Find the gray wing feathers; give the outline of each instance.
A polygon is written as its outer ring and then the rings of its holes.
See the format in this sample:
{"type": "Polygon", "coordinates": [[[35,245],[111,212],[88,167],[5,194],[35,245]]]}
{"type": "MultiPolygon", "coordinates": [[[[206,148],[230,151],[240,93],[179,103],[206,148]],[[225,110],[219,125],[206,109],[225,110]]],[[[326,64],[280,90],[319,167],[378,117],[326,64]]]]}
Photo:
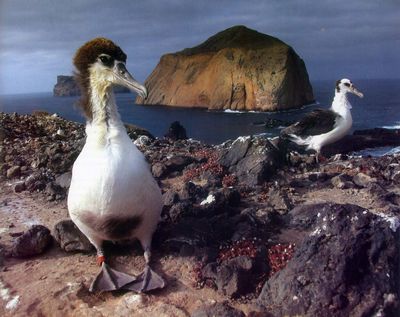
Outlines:
{"type": "Polygon", "coordinates": [[[323,134],[328,132],[337,126],[338,122],[343,118],[340,115],[330,110],[317,109],[311,112],[304,117],[299,121],[292,125],[287,127],[281,131],[281,137],[288,137],[291,135],[295,135],[300,137],[304,137],[323,134]]]}

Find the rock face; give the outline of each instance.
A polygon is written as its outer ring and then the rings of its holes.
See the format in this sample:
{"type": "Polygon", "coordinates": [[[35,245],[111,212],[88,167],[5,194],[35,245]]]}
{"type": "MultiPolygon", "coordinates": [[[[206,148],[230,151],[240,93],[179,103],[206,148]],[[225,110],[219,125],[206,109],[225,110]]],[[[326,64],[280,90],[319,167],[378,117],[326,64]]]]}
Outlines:
{"type": "Polygon", "coordinates": [[[280,154],[273,144],[266,139],[254,137],[240,137],[231,143],[227,142],[224,147],[221,148],[219,152],[218,162],[223,166],[229,169],[230,172],[235,173],[239,180],[240,181],[250,186],[259,185],[275,173],[281,162],[280,154]]]}
{"type": "Polygon", "coordinates": [[[170,105],[168,106],[197,107],[219,110],[223,109],[273,111],[299,107],[314,101],[313,93],[304,62],[292,48],[278,39],[241,26],[235,26],[213,36],[198,46],[162,56],[158,65],[147,79],[145,84],[149,91],[148,99],[137,98],[136,103],[170,105]]]}
{"type": "MultiPolygon", "coordinates": [[[[80,89],[73,76],[72,76],[61,75],[57,76],[57,82],[53,89],[53,92],[54,96],[76,96],[80,95],[80,89]]],[[[128,89],[124,87],[115,87],[114,90],[115,93],[124,93],[129,92],[129,89],[128,89]]]]}
{"type": "Polygon", "coordinates": [[[258,303],[265,307],[275,316],[395,316],[393,309],[398,305],[397,291],[399,286],[397,276],[399,250],[397,242],[398,237],[391,229],[387,219],[378,216],[356,205],[346,205],[322,203],[296,207],[290,213],[292,218],[290,226],[304,232],[305,237],[296,250],[292,259],[285,268],[271,277],[266,283],[258,299],[258,303]]]}
{"type": "Polygon", "coordinates": [[[53,89],[53,92],[54,96],[75,96],[80,95],[80,90],[76,82],[73,77],[74,76],[68,76],[60,75],[58,76],[57,77],[57,82],[53,89]]]}

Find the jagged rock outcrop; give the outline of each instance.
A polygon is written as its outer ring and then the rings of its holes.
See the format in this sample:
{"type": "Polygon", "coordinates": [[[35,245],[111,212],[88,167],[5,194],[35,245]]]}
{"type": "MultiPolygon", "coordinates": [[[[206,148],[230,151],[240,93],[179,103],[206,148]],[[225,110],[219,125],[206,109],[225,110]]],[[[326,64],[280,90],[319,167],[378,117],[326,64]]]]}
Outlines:
{"type": "Polygon", "coordinates": [[[304,62],[291,47],[278,39],[241,26],[235,26],[213,36],[198,46],[162,56],[159,63],[145,82],[149,95],[147,99],[137,98],[136,103],[155,104],[186,107],[198,107],[219,110],[223,109],[273,111],[299,107],[314,101],[313,93],[304,62]]]}
{"type": "MultiPolygon", "coordinates": [[[[57,76],[57,82],[53,89],[53,95],[56,96],[76,96],[80,95],[80,89],[73,76],[72,76],[61,75],[57,76]]],[[[126,93],[130,90],[124,87],[117,86],[115,87],[114,88],[114,92],[117,93],[126,93]]]]}
{"type": "Polygon", "coordinates": [[[379,216],[359,206],[346,204],[319,203],[298,206],[290,212],[291,219],[289,227],[298,230],[304,237],[303,241],[297,244],[297,250],[285,268],[270,278],[265,284],[257,302],[275,316],[398,316],[398,309],[399,301],[397,295],[399,285],[398,280],[399,251],[398,242],[398,236],[395,232],[398,226],[398,219],[385,216],[379,216]]]}

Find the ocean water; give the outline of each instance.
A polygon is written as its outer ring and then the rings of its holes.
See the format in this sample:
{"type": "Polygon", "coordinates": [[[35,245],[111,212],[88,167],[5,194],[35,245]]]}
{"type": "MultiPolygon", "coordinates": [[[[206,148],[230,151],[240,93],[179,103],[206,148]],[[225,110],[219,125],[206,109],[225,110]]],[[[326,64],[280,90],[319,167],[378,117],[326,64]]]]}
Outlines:
{"type": "MultiPolygon", "coordinates": [[[[135,95],[131,94],[117,94],[116,98],[120,114],[124,122],[132,123],[147,129],[154,135],[160,137],[164,135],[173,121],[180,121],[187,131],[188,137],[208,143],[215,144],[221,143],[229,139],[234,139],[239,136],[263,134],[271,137],[279,134],[280,127],[269,128],[263,123],[272,120],[281,120],[282,124],[294,122],[308,112],[316,108],[326,108],[330,106],[334,95],[334,80],[330,81],[318,81],[312,82],[316,104],[303,107],[302,109],[272,113],[223,111],[217,112],[198,109],[176,108],[162,106],[134,105],[135,95]]],[[[390,80],[375,80],[353,80],[354,84],[365,94],[363,100],[350,94],[350,100],[353,106],[352,112],[353,116],[353,130],[381,127],[392,128],[400,128],[400,79],[390,80]]],[[[67,119],[79,122],[85,122],[75,105],[79,97],[53,97],[51,93],[39,93],[35,94],[15,95],[0,95],[0,111],[9,113],[16,112],[22,114],[29,114],[36,110],[44,110],[50,113],[56,113],[67,119]]]]}

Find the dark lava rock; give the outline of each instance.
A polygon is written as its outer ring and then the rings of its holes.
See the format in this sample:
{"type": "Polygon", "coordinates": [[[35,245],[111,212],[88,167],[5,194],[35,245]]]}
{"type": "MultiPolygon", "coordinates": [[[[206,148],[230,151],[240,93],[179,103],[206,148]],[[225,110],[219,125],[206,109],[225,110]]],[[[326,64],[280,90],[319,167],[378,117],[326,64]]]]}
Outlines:
{"type": "Polygon", "coordinates": [[[282,162],[280,153],[276,147],[267,139],[261,138],[245,138],[241,137],[226,146],[219,151],[218,163],[227,168],[230,172],[235,174],[240,182],[250,186],[258,185],[269,179],[274,174],[282,162]]]}
{"type": "Polygon", "coordinates": [[[191,315],[191,317],[245,317],[245,314],[241,311],[234,308],[224,302],[225,303],[217,303],[212,305],[204,306],[200,307],[194,311],[191,315]]]}
{"type": "Polygon", "coordinates": [[[206,193],[202,186],[197,185],[190,181],[186,183],[185,183],[179,193],[179,198],[182,200],[190,200],[194,202],[203,199],[206,195],[206,193]]]}
{"type": "Polygon", "coordinates": [[[159,227],[156,237],[158,243],[163,245],[163,248],[166,248],[172,251],[179,251],[184,244],[197,248],[208,247],[218,245],[223,241],[225,241],[230,238],[233,233],[234,227],[234,221],[225,214],[221,214],[213,217],[206,218],[184,217],[179,222],[171,224],[165,224],[159,227]]]}
{"type": "Polygon", "coordinates": [[[252,278],[252,271],[254,267],[254,261],[250,258],[246,256],[240,256],[227,261],[226,261],[217,269],[216,276],[216,284],[220,292],[232,298],[236,298],[247,293],[251,290],[253,285],[249,282],[252,278]]]}
{"type": "Polygon", "coordinates": [[[24,191],[26,188],[25,183],[22,181],[17,183],[14,186],[14,191],[17,193],[24,191]]]}
{"type": "Polygon", "coordinates": [[[38,190],[42,190],[46,188],[46,185],[48,181],[47,176],[40,172],[35,172],[26,178],[25,183],[26,189],[32,192],[38,190]]]}
{"type": "Polygon", "coordinates": [[[343,153],[348,153],[362,150],[362,149],[379,147],[390,146],[400,146],[400,130],[389,129],[379,128],[374,129],[360,130],[356,130],[352,135],[348,135],[336,142],[323,147],[322,154],[326,156],[330,156],[334,154],[343,153]]]}
{"type": "Polygon", "coordinates": [[[170,126],[166,134],[165,133],[165,137],[170,139],[173,140],[180,140],[187,139],[186,129],[181,125],[179,121],[174,121],[170,126]]]}
{"type": "Polygon", "coordinates": [[[305,238],[298,244],[292,259],[288,263],[285,268],[273,275],[265,284],[257,302],[261,306],[265,307],[276,316],[292,316],[296,315],[307,316],[399,316],[399,312],[393,311],[399,304],[398,294],[399,284],[398,268],[399,264],[399,257],[398,234],[393,232],[388,221],[356,205],[322,203],[298,206],[290,212],[291,218],[289,226],[298,230],[303,230],[305,238]]]}
{"type": "Polygon", "coordinates": [[[62,249],[67,252],[79,251],[84,252],[89,252],[95,249],[86,237],[76,226],[71,220],[62,220],[55,225],[54,230],[54,236],[56,240],[59,244],[62,249]]]}
{"type": "Polygon", "coordinates": [[[180,171],[185,167],[193,162],[194,160],[191,156],[179,155],[175,155],[168,159],[165,163],[169,170],[174,171],[180,171]]]}
{"type": "Polygon", "coordinates": [[[314,173],[311,173],[308,177],[309,180],[313,182],[319,182],[317,181],[323,182],[327,180],[332,176],[326,173],[322,172],[318,172],[314,173]]]}
{"type": "Polygon", "coordinates": [[[168,213],[170,219],[174,222],[183,217],[187,214],[192,205],[188,202],[187,201],[183,201],[172,205],[168,213]]]}
{"type": "Polygon", "coordinates": [[[145,136],[149,138],[149,140],[154,140],[155,138],[150,132],[141,127],[131,124],[125,124],[125,127],[128,135],[131,139],[136,140],[140,137],[143,136],[145,136]]]}
{"type": "Polygon", "coordinates": [[[41,225],[34,225],[26,232],[21,236],[17,238],[13,244],[11,254],[15,257],[28,257],[37,255],[43,253],[50,244],[51,244],[52,240],[49,229],[41,225]]]}
{"type": "MultiPolygon", "coordinates": [[[[196,197],[198,198],[191,211],[192,214],[199,218],[206,217],[211,217],[219,214],[226,213],[231,214],[235,212],[235,208],[239,205],[241,197],[239,191],[233,188],[221,188],[214,191],[210,191],[208,194],[203,191],[196,197]]],[[[199,188],[202,189],[202,187],[199,188]]]]}

